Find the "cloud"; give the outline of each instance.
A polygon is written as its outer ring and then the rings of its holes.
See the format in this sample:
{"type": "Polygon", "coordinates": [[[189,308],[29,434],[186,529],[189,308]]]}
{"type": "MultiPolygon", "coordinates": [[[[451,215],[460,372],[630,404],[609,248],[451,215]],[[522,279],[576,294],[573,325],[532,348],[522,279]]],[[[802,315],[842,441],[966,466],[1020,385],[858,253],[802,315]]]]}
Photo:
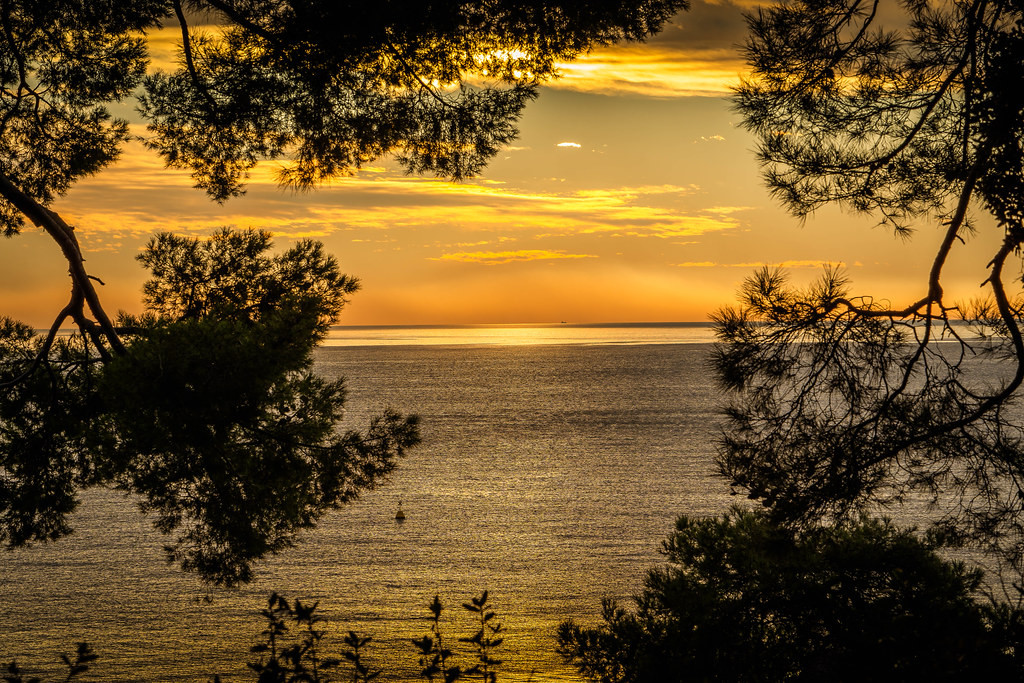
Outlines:
{"type": "Polygon", "coordinates": [[[649,42],[657,46],[683,48],[698,50],[733,48],[743,44],[748,36],[748,25],[743,15],[764,2],[760,0],[691,0],[691,10],[677,13],[659,34],[653,37],[649,42]]]}
{"type": "Polygon", "coordinates": [[[658,48],[650,45],[627,45],[596,50],[572,62],[558,64],[560,78],[546,84],[546,87],[604,94],[623,94],[659,97],[701,96],[721,96],[730,94],[747,67],[735,50],[727,48],[703,51],[658,48]]]}
{"type": "Polygon", "coordinates": [[[579,143],[571,142],[560,142],[555,146],[562,148],[581,148],[581,145],[579,143]]]}
{"type": "Polygon", "coordinates": [[[703,209],[706,213],[709,213],[721,215],[730,215],[734,213],[752,210],[756,208],[752,206],[714,206],[703,209]]]}
{"type": "MultiPolygon", "coordinates": [[[[437,179],[410,177],[395,171],[362,173],[310,194],[289,193],[277,187],[272,162],[255,168],[247,195],[218,206],[192,187],[188,173],[165,169],[160,159],[136,143],[130,145],[118,165],[77,184],[54,208],[77,226],[80,235],[96,243],[119,236],[139,238],[163,230],[200,235],[222,226],[260,227],[286,237],[323,236],[341,232],[440,229],[465,233],[457,242],[491,238],[467,234],[515,235],[544,233],[562,235],[597,234],[644,237],[675,238],[738,228],[742,225],[729,206],[700,211],[685,208],[699,189],[691,185],[656,185],[578,190],[529,190],[490,180],[481,180],[456,184],[437,179]]],[[[351,237],[370,238],[368,234],[355,234],[351,237]]]]}
{"type": "Polygon", "coordinates": [[[750,11],[755,0],[715,0],[711,1],[693,0],[689,11],[679,13],[670,20],[662,32],[642,44],[620,44],[596,49],[573,62],[558,64],[562,77],[545,85],[549,87],[606,94],[622,94],[661,97],[702,96],[720,96],[730,94],[742,75],[748,71],[740,46],[745,43],[749,31],[743,14],[750,11]]]}
{"type": "MultiPolygon", "coordinates": [[[[627,43],[597,48],[571,62],[557,63],[559,77],[544,84],[548,87],[590,92],[628,94],[662,97],[690,95],[719,96],[730,93],[740,74],[747,71],[738,47],[745,41],[747,26],[742,14],[753,0],[734,2],[727,0],[708,1],[694,0],[690,11],[677,14],[659,34],[642,44],[627,43]]],[[[176,22],[170,20],[165,26],[148,31],[146,36],[151,61],[150,70],[176,70],[181,52],[181,32],[176,22]]],[[[189,29],[194,37],[205,35],[216,37],[225,29],[215,23],[216,17],[201,15],[190,16],[189,29]]]]}
{"type": "Polygon", "coordinates": [[[486,265],[498,265],[516,262],[523,262],[541,260],[599,258],[595,254],[572,254],[559,250],[518,250],[516,251],[488,252],[462,252],[446,254],[429,260],[452,261],[464,263],[474,263],[486,265]]]}
{"type": "MultiPolygon", "coordinates": [[[[846,268],[847,264],[841,261],[819,260],[791,260],[773,263],[759,262],[733,263],[724,263],[708,261],[694,262],[687,262],[671,264],[678,267],[695,268],[723,267],[728,268],[761,268],[765,267],[786,269],[834,267],[839,268],[846,268]]],[[[853,265],[860,265],[858,262],[853,265]]]]}
{"type": "MultiPolygon", "coordinates": [[[[731,2],[696,2],[690,11],[678,14],[660,34],[643,44],[629,43],[597,48],[571,62],[563,62],[556,65],[560,77],[544,84],[548,87],[609,94],[613,93],[665,97],[689,95],[719,96],[730,93],[740,74],[746,71],[745,64],[736,46],[743,42],[746,31],[741,5],[731,2]]],[[[166,26],[146,32],[151,61],[150,70],[176,70],[181,51],[181,34],[176,22],[170,21],[166,26]]],[[[207,35],[216,36],[223,32],[223,27],[211,23],[210,18],[197,16],[188,26],[193,36],[207,35]]]]}

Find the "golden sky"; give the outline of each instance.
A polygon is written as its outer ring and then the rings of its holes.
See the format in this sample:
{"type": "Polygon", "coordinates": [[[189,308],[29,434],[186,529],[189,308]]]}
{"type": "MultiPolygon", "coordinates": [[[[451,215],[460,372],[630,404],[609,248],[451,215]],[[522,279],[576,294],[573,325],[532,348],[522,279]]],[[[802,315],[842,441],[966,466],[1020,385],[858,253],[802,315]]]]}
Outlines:
{"type": "MultiPolygon", "coordinates": [[[[741,8],[730,2],[697,2],[650,43],[603,49],[561,69],[562,78],[545,87],[521,119],[521,137],[497,156],[482,176],[461,184],[404,176],[388,158],[350,178],[310,193],[297,194],[276,187],[273,163],[257,169],[244,197],[217,206],[192,187],[187,173],[165,170],[159,159],[136,142],[117,166],[79,184],[53,207],[76,226],[92,272],[107,284],[100,290],[109,310],[138,311],[144,273],[133,258],[151,234],[162,229],[201,236],[222,225],[269,228],[282,247],[299,237],[319,238],[364,285],[342,317],[343,324],[701,321],[717,308],[732,303],[741,280],[762,264],[787,266],[796,281],[810,280],[826,263],[841,264],[855,283],[855,292],[903,302],[924,293],[926,274],[940,236],[938,226],[922,225],[913,241],[901,241],[869,220],[826,210],[802,225],[775,205],[761,184],[751,136],[742,130],[727,98],[744,67],[738,48],[745,34],[741,8]]],[[[0,312],[45,327],[67,299],[68,283],[58,248],[35,230],[27,230],[0,250],[0,312]]],[[[946,287],[972,297],[983,276],[990,243],[980,238],[953,265],[946,287]]]]}

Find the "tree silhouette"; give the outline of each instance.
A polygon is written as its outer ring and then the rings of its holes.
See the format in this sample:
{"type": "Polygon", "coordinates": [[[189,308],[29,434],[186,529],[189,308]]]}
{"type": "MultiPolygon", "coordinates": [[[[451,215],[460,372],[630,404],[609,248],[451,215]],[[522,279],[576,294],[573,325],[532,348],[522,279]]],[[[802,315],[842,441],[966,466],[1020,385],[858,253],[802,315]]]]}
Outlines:
{"type": "Polygon", "coordinates": [[[126,351],[104,361],[89,349],[83,335],[54,338],[46,357],[39,356],[41,341],[28,327],[6,319],[0,333],[2,376],[7,389],[0,400],[0,451],[3,455],[1,533],[10,547],[68,534],[67,514],[74,509],[78,487],[109,483],[142,496],[142,509],[155,514],[156,528],[178,536],[166,547],[168,558],[216,583],[229,585],[250,579],[252,561],[291,545],[299,531],[377,482],[395,466],[395,459],[418,441],[416,418],[388,412],[372,421],[365,433],[336,431],[346,398],[342,381],[326,381],[311,371],[312,353],[356,285],[315,242],[302,242],[273,257],[268,233],[221,231],[205,242],[166,234],[154,238],[139,258],[155,276],[145,286],[147,313],[138,317],[122,316],[117,322],[126,351]]]}
{"type": "Polygon", "coordinates": [[[516,134],[515,121],[542,82],[555,76],[555,64],[598,45],[653,34],[686,0],[440,3],[404,2],[351,3],[299,0],[3,0],[0,11],[0,231],[14,237],[28,221],[44,230],[60,247],[72,280],[69,301],[42,336],[17,321],[0,319],[0,538],[11,547],[63,537],[80,488],[108,483],[142,496],[142,507],[155,513],[157,528],[177,535],[167,555],[211,581],[228,584],[249,579],[252,561],[285,547],[322,515],[380,480],[418,438],[416,420],[387,412],[361,433],[338,434],[344,388],[311,372],[311,354],[357,286],[315,242],[302,242],[274,256],[266,233],[222,231],[206,242],[158,235],[139,258],[153,274],[144,291],[146,314],[114,318],[105,312],[72,227],[48,206],[79,180],[114,163],[129,135],[128,123],[110,115],[110,104],[134,98],[149,130],[145,140],[171,166],[190,169],[197,185],[219,202],[241,193],[248,173],[260,160],[280,160],[282,184],[305,189],[351,172],[381,155],[394,155],[408,171],[458,179],[475,173],[516,134]],[[172,72],[149,72],[146,35],[167,21],[181,32],[180,62],[172,72]],[[217,28],[200,34],[189,24],[196,16],[217,28]]]}
{"type": "Polygon", "coordinates": [[[862,519],[848,525],[797,530],[774,523],[766,513],[735,509],[719,518],[681,518],[663,548],[668,563],[649,571],[633,611],[605,601],[602,625],[587,628],[567,621],[559,627],[559,652],[589,680],[603,683],[701,681],[942,681],[1014,679],[1020,675],[1021,613],[1004,605],[995,607],[977,602],[972,595],[981,580],[981,572],[941,558],[932,547],[885,521],[862,519]]]}
{"type": "Polygon", "coordinates": [[[747,55],[753,71],[735,97],[747,127],[758,135],[765,179],[772,191],[793,214],[802,218],[828,203],[872,215],[906,237],[915,222],[932,221],[944,226],[944,236],[916,302],[893,306],[879,298],[852,295],[844,275],[832,270],[804,291],[790,286],[783,273],[764,269],[745,282],[739,306],[719,311],[717,367],[722,383],[734,393],[729,429],[720,453],[720,468],[737,485],[789,522],[851,518],[871,504],[900,503],[915,495],[940,506],[936,527],[950,543],[977,543],[1020,568],[1024,563],[1024,429],[1011,413],[1024,373],[1019,283],[1010,270],[1024,240],[1020,200],[1024,188],[1023,107],[1020,65],[1024,56],[1021,7],[1006,1],[903,2],[897,9],[867,0],[795,0],[774,5],[751,16],[747,55]],[[988,295],[969,305],[948,301],[941,279],[950,253],[978,226],[991,224],[1004,235],[984,274],[978,273],[988,295]],[[1003,375],[995,386],[977,372],[987,362],[1003,375]],[[980,336],[967,339],[960,317],[972,323],[980,336]]]}
{"type": "Polygon", "coordinates": [[[217,38],[192,32],[182,18],[184,65],[176,72],[145,79],[146,94],[140,99],[143,115],[151,121],[152,144],[171,165],[191,169],[197,184],[218,200],[240,192],[247,172],[259,159],[288,157],[279,179],[301,189],[343,175],[384,154],[394,154],[407,170],[457,179],[476,174],[497,151],[516,136],[515,121],[540,84],[555,75],[556,62],[572,59],[596,45],[649,36],[687,2],[680,0],[618,2],[577,0],[450,3],[398,2],[348,3],[251,0],[204,0],[191,6],[216,10],[230,22],[217,38]]]}

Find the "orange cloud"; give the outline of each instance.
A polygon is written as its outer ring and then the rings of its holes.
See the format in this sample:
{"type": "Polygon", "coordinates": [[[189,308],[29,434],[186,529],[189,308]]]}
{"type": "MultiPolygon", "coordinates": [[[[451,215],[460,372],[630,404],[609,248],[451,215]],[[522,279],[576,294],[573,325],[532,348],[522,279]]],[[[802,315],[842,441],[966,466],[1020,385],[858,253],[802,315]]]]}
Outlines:
{"type": "Polygon", "coordinates": [[[498,234],[598,234],[639,237],[677,238],[739,228],[741,222],[734,214],[746,207],[716,207],[695,212],[682,207],[699,189],[691,185],[652,185],[567,191],[525,190],[487,179],[455,184],[443,180],[412,177],[375,168],[311,194],[283,193],[276,183],[274,163],[264,163],[254,169],[246,196],[219,206],[208,201],[203,193],[192,189],[188,172],[165,169],[161,159],[138,143],[131,143],[119,163],[99,176],[82,181],[54,207],[75,224],[81,235],[93,240],[93,249],[117,236],[141,238],[161,229],[187,233],[206,233],[223,225],[260,227],[287,237],[322,237],[339,232],[439,228],[498,234]]]}
{"type": "MultiPolygon", "coordinates": [[[[607,94],[626,94],[667,97],[692,95],[703,96],[719,96],[729,93],[746,69],[744,60],[733,47],[695,49],[674,44],[621,44],[596,49],[571,61],[556,64],[558,77],[545,82],[546,87],[607,94]]],[[[181,54],[181,31],[176,21],[168,21],[165,26],[147,32],[146,37],[150,59],[150,71],[170,71],[178,68],[181,54]]],[[[224,31],[222,26],[199,21],[190,23],[189,29],[194,39],[205,35],[215,38],[224,31]]]]}
{"type": "Polygon", "coordinates": [[[735,50],[726,48],[695,51],[649,45],[633,45],[598,49],[572,62],[558,64],[559,78],[545,84],[547,87],[605,94],[627,94],[660,97],[703,96],[720,96],[730,94],[747,68],[741,55],[735,50]]]}
{"type": "MultiPolygon", "coordinates": [[[[774,263],[757,262],[737,263],[722,263],[709,261],[693,262],[687,262],[672,264],[678,267],[693,268],[719,267],[734,268],[761,268],[765,267],[792,268],[813,268],[830,267],[845,268],[847,264],[841,261],[819,260],[791,260],[774,263]]],[[[860,265],[859,261],[853,265],[860,265]]]]}
{"type": "Polygon", "coordinates": [[[540,260],[565,259],[598,258],[594,254],[571,254],[558,250],[518,250],[516,251],[490,252],[462,252],[447,254],[429,260],[452,261],[466,263],[476,263],[486,265],[497,265],[515,262],[522,262],[540,260]]]}

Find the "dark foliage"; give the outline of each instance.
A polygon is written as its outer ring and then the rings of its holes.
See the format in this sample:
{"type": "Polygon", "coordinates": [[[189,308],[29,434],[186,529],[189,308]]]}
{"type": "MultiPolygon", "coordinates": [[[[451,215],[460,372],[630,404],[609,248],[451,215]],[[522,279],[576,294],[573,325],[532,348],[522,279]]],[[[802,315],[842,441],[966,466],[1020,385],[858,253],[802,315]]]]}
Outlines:
{"type": "Polygon", "coordinates": [[[681,518],[663,550],[670,564],[650,571],[632,612],[606,600],[602,625],[592,629],[568,622],[559,627],[559,652],[589,680],[603,683],[695,681],[906,681],[1019,680],[1024,664],[1024,616],[1017,610],[978,604],[971,596],[981,580],[981,573],[944,560],[912,534],[883,521],[863,520],[847,526],[797,532],[774,523],[764,514],[735,510],[718,519],[681,518]]]}
{"type": "Polygon", "coordinates": [[[502,644],[503,638],[498,636],[504,628],[496,620],[496,614],[489,600],[488,592],[484,591],[479,598],[473,597],[469,603],[464,603],[462,608],[476,615],[479,629],[471,637],[460,638],[459,642],[470,644],[475,650],[477,663],[465,668],[454,663],[457,654],[447,645],[441,622],[443,607],[438,595],[429,605],[431,628],[429,634],[412,641],[419,653],[420,675],[429,681],[437,679],[444,683],[448,683],[469,678],[478,678],[485,683],[494,683],[497,678],[497,670],[502,662],[493,656],[494,650],[502,644]]]}
{"type": "Polygon", "coordinates": [[[0,540],[12,548],[69,534],[68,518],[81,488],[108,483],[139,495],[162,531],[177,534],[167,556],[211,581],[228,584],[249,579],[253,560],[292,544],[298,532],[384,477],[402,452],[417,441],[416,420],[388,412],[362,432],[337,433],[344,397],[343,386],[312,374],[310,355],[357,286],[315,242],[303,242],[273,257],[266,233],[222,231],[206,242],[158,235],[140,259],[153,275],[144,292],[147,313],[114,321],[105,311],[72,227],[48,207],[78,180],[115,162],[128,135],[128,123],[110,116],[111,104],[134,99],[150,127],[146,140],[171,166],[191,169],[197,185],[219,200],[241,193],[248,171],[260,160],[279,160],[284,184],[308,189],[386,154],[396,155],[410,172],[429,172],[455,179],[475,173],[516,134],[515,121],[542,81],[554,77],[554,63],[616,40],[641,40],[658,29],[686,0],[431,3],[386,1],[375,3],[272,0],[11,0],[0,4],[0,233],[15,236],[28,219],[54,239],[69,267],[71,294],[44,336],[15,321],[0,319],[0,540]],[[166,22],[181,29],[180,61],[169,73],[150,70],[146,35],[166,22]],[[188,24],[193,17],[217,28],[202,35],[188,24]],[[77,331],[70,336],[57,333],[68,323],[77,331]]]}
{"type": "Polygon", "coordinates": [[[388,412],[373,421],[365,433],[337,431],[346,395],[341,381],[328,381],[311,372],[312,352],[357,286],[317,244],[305,242],[272,257],[267,233],[222,231],[205,242],[166,235],[156,237],[139,257],[155,276],[144,286],[149,313],[138,318],[122,317],[125,352],[105,362],[89,351],[81,334],[59,339],[44,360],[33,355],[41,342],[25,327],[8,321],[2,329],[4,378],[24,377],[11,385],[0,401],[1,538],[10,546],[57,538],[69,532],[67,521],[78,487],[106,483],[140,495],[142,508],[156,514],[156,528],[178,537],[167,549],[168,558],[218,584],[250,580],[252,561],[292,545],[299,530],[313,526],[322,515],[382,480],[406,449],[418,442],[417,419],[388,412]]]}
{"type": "MultiPolygon", "coordinates": [[[[326,683],[343,680],[359,683],[371,683],[384,673],[368,664],[367,649],[373,638],[350,631],[343,638],[344,648],[338,657],[329,655],[323,642],[327,636],[326,619],[317,612],[319,603],[306,604],[299,600],[291,601],[273,592],[261,614],[266,623],[257,643],[249,649],[257,659],[247,664],[258,683],[326,683]]],[[[459,680],[479,680],[483,683],[496,683],[500,661],[493,656],[503,639],[494,637],[502,631],[486,592],[479,597],[474,597],[462,607],[474,616],[479,628],[474,635],[457,640],[472,646],[477,663],[466,668],[453,664],[460,655],[442,646],[445,636],[440,622],[444,607],[437,596],[429,605],[431,627],[430,634],[412,642],[421,659],[421,677],[429,681],[437,679],[449,683],[459,680]]],[[[97,657],[86,643],[80,643],[74,661],[65,655],[60,656],[68,671],[68,682],[85,672],[97,657]]],[[[10,683],[42,683],[39,677],[28,678],[16,662],[10,662],[4,680],[10,683]]],[[[220,675],[215,675],[212,683],[221,683],[220,675]]]]}
{"type": "MultiPolygon", "coordinates": [[[[268,625],[261,634],[262,640],[250,649],[259,658],[247,666],[257,674],[259,683],[289,683],[301,681],[327,683],[340,668],[349,668],[343,677],[355,683],[368,683],[379,678],[383,672],[368,663],[366,649],[373,638],[349,631],[344,639],[345,648],[340,658],[327,656],[321,642],[327,633],[321,625],[325,620],[316,613],[317,603],[309,605],[297,600],[292,604],[284,597],[275,593],[270,596],[267,609],[261,612],[268,625]],[[293,621],[298,630],[297,638],[290,635],[289,626],[293,621]]],[[[493,657],[494,649],[501,645],[502,639],[493,637],[502,630],[486,592],[479,597],[474,597],[462,607],[477,618],[479,629],[475,634],[457,641],[472,645],[478,662],[465,668],[453,663],[460,655],[442,644],[446,638],[440,623],[444,608],[437,595],[428,606],[431,625],[430,634],[412,642],[420,656],[421,677],[429,681],[439,680],[445,683],[474,679],[487,683],[496,683],[500,661],[493,657]]]]}
{"type": "MultiPolygon", "coordinates": [[[[82,642],[78,644],[74,660],[65,654],[61,654],[61,660],[67,669],[67,674],[63,681],[71,681],[89,670],[90,666],[98,657],[91,649],[87,643],[82,642]]],[[[8,664],[3,680],[7,683],[43,683],[41,678],[33,676],[27,678],[25,672],[13,661],[8,664]]]]}
{"type": "MultiPolygon", "coordinates": [[[[98,171],[118,157],[120,144],[128,137],[127,122],[112,118],[106,105],[132,96],[145,71],[147,62],[144,38],[139,32],[155,26],[168,7],[164,0],[140,0],[129,3],[118,0],[28,0],[7,2],[0,9],[0,84],[0,173],[24,193],[44,204],[65,193],[75,180],[98,171]]],[[[24,215],[5,191],[0,206],[0,231],[12,235],[23,225],[24,215]]]]}
{"type": "Polygon", "coordinates": [[[140,103],[153,135],[151,143],[171,165],[192,169],[196,184],[218,200],[240,193],[249,169],[260,159],[288,158],[279,178],[285,183],[302,189],[350,172],[385,154],[393,154],[412,173],[428,172],[454,179],[475,175],[517,132],[515,124],[524,106],[536,96],[538,84],[554,76],[556,61],[572,59],[594,46],[626,39],[640,40],[657,31],[668,17],[688,4],[685,0],[647,0],[643,2],[523,1],[431,3],[390,0],[376,3],[193,0],[191,8],[211,11],[227,25],[222,36],[199,35],[182,26],[189,40],[188,61],[176,72],[148,77],[140,103]]]}
{"type": "Polygon", "coordinates": [[[1021,122],[1024,118],[1020,65],[1024,59],[1021,4],[1007,1],[902,2],[898,7],[862,0],[797,0],[769,6],[751,17],[747,52],[753,71],[735,99],[748,127],[758,135],[765,179],[776,196],[799,218],[829,203],[872,215],[907,237],[916,222],[942,225],[943,238],[917,301],[895,306],[882,297],[854,296],[841,273],[830,271],[804,291],[789,285],[783,274],[766,270],[747,280],[738,307],[719,312],[718,374],[733,399],[719,464],[730,481],[789,522],[855,518],[860,510],[913,497],[936,504],[936,527],[948,542],[980,545],[1020,570],[1024,565],[1024,430],[1012,413],[1024,375],[1020,281],[1013,266],[1024,240],[1020,199],[1024,186],[1021,122]],[[972,304],[951,302],[942,289],[942,275],[951,251],[980,224],[971,215],[982,210],[1004,237],[985,272],[977,275],[988,294],[972,304]],[[995,367],[998,380],[986,382],[979,371],[995,367]]]}

